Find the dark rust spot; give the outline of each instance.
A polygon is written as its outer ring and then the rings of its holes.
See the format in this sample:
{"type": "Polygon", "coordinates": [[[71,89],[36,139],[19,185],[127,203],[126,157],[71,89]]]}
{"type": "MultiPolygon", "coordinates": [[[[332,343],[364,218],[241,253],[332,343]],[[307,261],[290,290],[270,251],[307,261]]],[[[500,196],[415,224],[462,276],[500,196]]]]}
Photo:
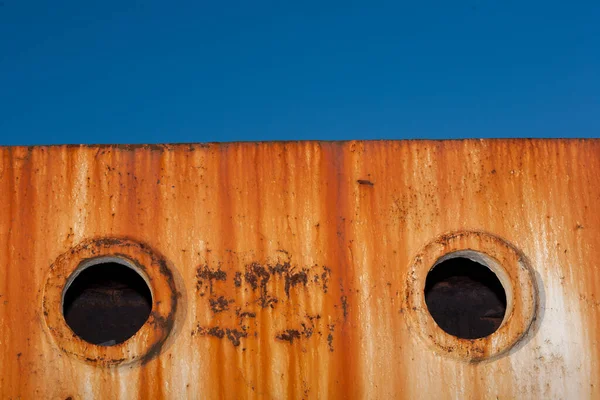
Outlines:
{"type": "Polygon", "coordinates": [[[225,331],[222,329],[218,327],[207,327],[197,326],[196,330],[191,334],[196,334],[202,336],[210,336],[215,337],[221,339],[225,336],[225,331]]]}
{"type": "Polygon", "coordinates": [[[227,277],[227,273],[218,267],[215,271],[207,266],[209,265],[204,265],[197,268],[196,276],[198,281],[197,284],[197,290],[202,292],[202,288],[205,282],[208,282],[209,287],[211,295],[213,292],[213,281],[226,281],[227,277]]]}
{"type": "MultiPolygon", "coordinates": [[[[129,243],[123,239],[119,238],[114,238],[110,237],[112,238],[101,238],[97,240],[93,243],[89,243],[88,246],[104,247],[108,247],[124,245],[128,245],[129,243]]],[[[142,248],[144,246],[138,246],[142,248]]]]}
{"type": "Polygon", "coordinates": [[[347,317],[348,308],[347,297],[346,295],[342,295],[341,297],[341,301],[343,312],[344,319],[348,318],[347,317]]]}
{"type": "Polygon", "coordinates": [[[302,330],[292,329],[288,329],[278,333],[275,337],[279,340],[287,341],[292,344],[295,339],[299,339],[303,337],[307,339],[313,335],[314,328],[312,326],[308,326],[304,323],[301,322],[302,330]]]}
{"type": "Polygon", "coordinates": [[[290,287],[293,287],[299,284],[307,285],[308,279],[307,270],[303,270],[294,274],[291,270],[285,275],[285,293],[289,298],[289,293],[290,287]]]}
{"type": "Polygon", "coordinates": [[[236,287],[241,287],[242,281],[242,275],[239,271],[235,273],[234,279],[234,283],[236,287]]]}
{"type": "Polygon", "coordinates": [[[293,343],[294,339],[299,339],[301,336],[300,332],[296,330],[290,329],[288,329],[276,335],[276,339],[284,341],[288,341],[289,343],[293,343]]]}
{"type": "Polygon", "coordinates": [[[276,274],[280,275],[287,274],[288,272],[291,268],[290,263],[287,262],[283,264],[279,263],[273,266],[269,266],[269,270],[272,274],[276,274]]]}
{"type": "Polygon", "coordinates": [[[223,338],[224,336],[224,331],[221,329],[217,327],[211,327],[207,332],[208,335],[220,338],[223,338]]]}
{"type": "Polygon", "coordinates": [[[313,327],[306,326],[306,324],[302,323],[301,324],[303,329],[302,331],[302,335],[307,338],[309,338],[312,336],[313,332],[313,327]]]}
{"type": "Polygon", "coordinates": [[[319,320],[321,319],[321,315],[317,314],[318,315],[306,315],[306,318],[310,320],[313,324],[315,320],[319,320]]]}
{"type": "Polygon", "coordinates": [[[253,263],[245,267],[247,268],[244,275],[245,279],[251,286],[253,290],[260,288],[260,295],[259,299],[262,308],[272,307],[273,308],[278,301],[278,299],[268,295],[267,284],[271,276],[271,275],[267,269],[258,263],[253,263]]]}
{"type": "Polygon", "coordinates": [[[247,332],[239,331],[235,329],[226,329],[227,338],[231,341],[233,345],[237,347],[238,346],[240,345],[240,338],[246,338],[247,336],[247,332]]]}
{"type": "Polygon", "coordinates": [[[368,180],[359,179],[358,181],[357,179],[357,183],[361,185],[374,186],[374,183],[372,181],[368,180]]]}
{"type": "Polygon", "coordinates": [[[321,275],[321,278],[323,282],[323,287],[324,293],[327,293],[328,292],[328,288],[329,278],[331,275],[331,269],[325,266],[323,266],[324,271],[321,275]]]}
{"type": "Polygon", "coordinates": [[[256,290],[260,286],[262,290],[262,288],[266,288],[266,285],[270,278],[270,274],[264,267],[257,263],[252,263],[246,267],[245,275],[244,276],[246,281],[251,285],[253,290],[256,290]]]}
{"type": "Polygon", "coordinates": [[[227,299],[223,296],[221,296],[217,298],[210,298],[209,301],[211,309],[214,313],[218,313],[229,309],[229,304],[234,302],[234,300],[232,299],[227,299]]]}
{"type": "Polygon", "coordinates": [[[220,339],[226,338],[236,347],[240,345],[240,338],[244,338],[248,336],[247,332],[241,331],[235,329],[215,327],[204,327],[198,326],[192,333],[192,337],[195,333],[200,336],[209,336],[214,337],[220,339]]]}

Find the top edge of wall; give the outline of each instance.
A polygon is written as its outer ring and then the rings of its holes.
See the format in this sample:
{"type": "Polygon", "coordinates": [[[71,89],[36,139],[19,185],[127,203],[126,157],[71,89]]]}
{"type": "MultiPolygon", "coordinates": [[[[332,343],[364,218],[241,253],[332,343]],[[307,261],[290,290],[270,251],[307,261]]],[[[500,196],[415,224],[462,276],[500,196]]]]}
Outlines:
{"type": "Polygon", "coordinates": [[[154,151],[160,151],[178,148],[198,148],[225,147],[234,145],[239,146],[259,145],[264,146],[308,144],[337,144],[368,143],[407,143],[436,144],[448,142],[483,143],[481,142],[510,143],[521,144],[525,143],[558,142],[570,143],[579,142],[600,143],[600,137],[598,138],[480,138],[452,139],[391,139],[369,140],[286,140],[264,141],[243,141],[221,142],[193,142],[171,143],[103,144],[66,144],[12,145],[10,146],[0,145],[0,149],[10,149],[57,148],[112,148],[124,150],[131,150],[142,149],[154,151]]]}

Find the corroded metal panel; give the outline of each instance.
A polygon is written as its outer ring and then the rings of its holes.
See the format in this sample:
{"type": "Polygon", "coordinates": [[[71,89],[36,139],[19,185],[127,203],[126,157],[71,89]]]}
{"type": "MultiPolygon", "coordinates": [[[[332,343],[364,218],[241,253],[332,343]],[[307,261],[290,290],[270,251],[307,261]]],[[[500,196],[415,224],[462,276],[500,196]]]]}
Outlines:
{"type": "Polygon", "coordinates": [[[0,150],[0,398],[119,398],[230,398],[600,398],[600,245],[600,140],[467,140],[463,141],[410,141],[255,143],[197,145],[5,147],[0,150]],[[72,333],[61,316],[64,284],[83,261],[103,256],[129,258],[152,288],[152,314],[141,330],[130,339],[114,346],[93,346],[72,333]],[[492,267],[506,289],[509,305],[501,327],[487,338],[468,340],[444,333],[429,316],[423,297],[424,277],[438,258],[453,252],[480,254],[492,267]]]}

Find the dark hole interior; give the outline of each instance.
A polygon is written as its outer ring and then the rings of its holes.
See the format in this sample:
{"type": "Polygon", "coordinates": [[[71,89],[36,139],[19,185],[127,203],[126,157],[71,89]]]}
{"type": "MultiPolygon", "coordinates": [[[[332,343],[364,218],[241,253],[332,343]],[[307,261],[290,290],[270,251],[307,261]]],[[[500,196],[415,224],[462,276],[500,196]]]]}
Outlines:
{"type": "Polygon", "coordinates": [[[152,297],[149,287],[142,277],[134,270],[124,265],[114,262],[106,262],[86,268],[76,277],[66,291],[63,304],[63,314],[67,323],[74,333],[84,340],[94,344],[108,346],[124,342],[136,333],[143,325],[149,317],[152,306],[152,297]]]}
{"type": "Polygon", "coordinates": [[[486,266],[466,258],[457,257],[442,262],[430,271],[426,279],[425,292],[425,300],[429,311],[435,321],[445,332],[460,338],[471,339],[480,338],[490,335],[498,329],[504,317],[506,310],[506,294],[497,276],[486,266]]]}

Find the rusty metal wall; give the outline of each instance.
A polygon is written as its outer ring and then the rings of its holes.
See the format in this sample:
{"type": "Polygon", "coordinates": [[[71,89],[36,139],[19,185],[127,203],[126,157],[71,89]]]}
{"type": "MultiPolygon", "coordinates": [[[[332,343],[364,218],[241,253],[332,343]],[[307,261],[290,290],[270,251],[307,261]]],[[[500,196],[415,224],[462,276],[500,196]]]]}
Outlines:
{"type": "Polygon", "coordinates": [[[537,398],[600,398],[599,310],[600,304],[600,140],[467,140],[463,141],[406,141],[251,143],[197,145],[0,147],[0,398],[27,399],[242,398],[537,398]],[[143,329],[125,343],[110,348],[88,344],[69,332],[61,315],[61,289],[81,260],[114,253],[136,260],[147,275],[153,291],[153,313],[143,329]],[[422,280],[438,255],[469,249],[488,255],[500,264],[512,307],[501,328],[486,339],[470,340],[454,338],[437,328],[423,307],[422,280]]]}

